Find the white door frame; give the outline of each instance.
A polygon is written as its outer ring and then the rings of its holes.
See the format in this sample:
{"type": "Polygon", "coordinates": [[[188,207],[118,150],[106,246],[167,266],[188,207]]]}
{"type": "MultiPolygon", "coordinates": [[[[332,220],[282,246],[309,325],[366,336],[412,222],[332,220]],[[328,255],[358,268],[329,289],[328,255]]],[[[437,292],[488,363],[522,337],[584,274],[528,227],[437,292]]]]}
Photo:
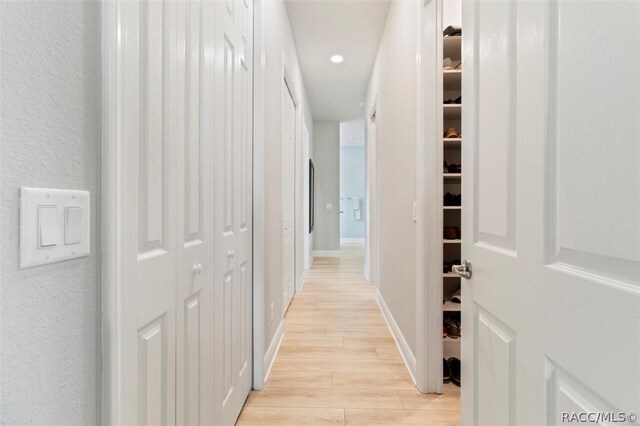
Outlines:
{"type": "MultiPolygon", "coordinates": [[[[310,267],[311,251],[309,248],[310,237],[309,230],[310,208],[309,199],[310,196],[309,183],[310,137],[305,117],[306,116],[302,115],[302,162],[301,167],[302,171],[302,175],[303,194],[301,202],[302,208],[302,217],[303,247],[301,251],[303,255],[303,261],[302,263],[303,269],[302,273],[310,267]]],[[[301,291],[303,283],[302,281],[297,284],[296,292],[301,291]]]]}
{"type": "Polygon", "coordinates": [[[442,393],[442,352],[443,348],[442,335],[442,224],[443,218],[442,203],[443,191],[442,162],[443,157],[442,134],[442,111],[441,100],[443,95],[442,66],[442,0],[423,3],[419,17],[418,61],[417,138],[417,206],[418,210],[416,248],[417,259],[416,306],[416,386],[422,393],[442,393]],[[432,117],[436,122],[427,122],[427,117],[432,117]]]}
{"type": "MultiPolygon", "coordinates": [[[[300,249],[297,236],[299,231],[297,220],[300,210],[297,201],[298,201],[296,183],[297,170],[299,170],[298,161],[298,153],[301,151],[298,143],[300,139],[299,134],[301,134],[299,121],[300,115],[300,103],[297,89],[292,78],[287,60],[284,54],[282,56],[282,82],[288,90],[291,96],[295,108],[294,117],[294,141],[293,164],[294,188],[293,193],[294,217],[293,224],[294,230],[293,234],[294,252],[293,266],[294,270],[293,294],[291,296],[292,299],[298,291],[299,286],[297,272],[297,259],[300,255],[299,251],[300,249]]],[[[283,309],[282,316],[286,313],[290,303],[283,299],[283,309]]],[[[285,260],[284,256],[282,262],[284,267],[285,260]]]]}
{"type": "Polygon", "coordinates": [[[365,119],[365,159],[366,165],[365,170],[366,190],[365,197],[367,205],[366,212],[365,253],[365,259],[363,270],[366,279],[373,282],[378,286],[378,267],[379,263],[378,254],[378,223],[377,219],[378,209],[376,162],[377,126],[376,122],[377,114],[377,95],[374,96],[370,106],[367,111],[367,115],[365,119]],[[372,129],[376,128],[374,137],[372,137],[372,129]]]}
{"type": "Polygon", "coordinates": [[[253,389],[260,390],[264,386],[266,368],[264,364],[265,354],[265,343],[264,339],[265,327],[264,321],[265,309],[265,235],[266,231],[265,222],[265,127],[264,109],[265,103],[264,83],[265,75],[265,63],[262,59],[264,47],[264,26],[261,0],[255,0],[254,5],[254,114],[253,155],[254,162],[253,174],[253,293],[253,389]]]}

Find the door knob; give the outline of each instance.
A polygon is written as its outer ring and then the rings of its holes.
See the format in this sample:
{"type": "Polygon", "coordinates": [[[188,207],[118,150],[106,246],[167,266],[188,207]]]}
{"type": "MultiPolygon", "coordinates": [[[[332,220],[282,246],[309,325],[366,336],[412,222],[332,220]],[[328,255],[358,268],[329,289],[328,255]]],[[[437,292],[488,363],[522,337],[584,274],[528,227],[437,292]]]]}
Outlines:
{"type": "Polygon", "coordinates": [[[235,253],[235,251],[233,250],[229,250],[227,254],[229,258],[230,257],[234,257],[235,253]]]}
{"type": "Polygon", "coordinates": [[[199,275],[202,271],[203,270],[203,266],[200,264],[194,264],[192,268],[192,272],[199,275]]]}
{"type": "Polygon", "coordinates": [[[472,277],[472,267],[470,262],[464,259],[461,265],[453,265],[452,267],[452,271],[462,277],[462,278],[469,279],[472,277]]]}

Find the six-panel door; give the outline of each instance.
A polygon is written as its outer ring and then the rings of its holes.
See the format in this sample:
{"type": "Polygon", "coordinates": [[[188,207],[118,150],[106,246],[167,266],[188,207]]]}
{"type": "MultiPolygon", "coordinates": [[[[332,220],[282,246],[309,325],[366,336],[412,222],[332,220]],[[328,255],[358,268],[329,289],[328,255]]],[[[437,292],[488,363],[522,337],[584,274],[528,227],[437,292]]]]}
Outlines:
{"type": "Polygon", "coordinates": [[[462,424],[486,425],[562,424],[574,414],[640,412],[640,194],[640,36],[636,28],[640,18],[639,2],[507,1],[472,0],[463,3],[463,135],[464,195],[463,256],[473,264],[473,278],[463,281],[462,384],[462,424]]]}
{"type": "Polygon", "coordinates": [[[115,364],[113,424],[234,424],[251,386],[251,270],[252,154],[253,4],[248,0],[223,1],[191,0],[183,2],[138,0],[118,2],[114,9],[118,32],[116,47],[117,97],[118,228],[119,284],[116,294],[117,323],[113,325],[115,364]]]}

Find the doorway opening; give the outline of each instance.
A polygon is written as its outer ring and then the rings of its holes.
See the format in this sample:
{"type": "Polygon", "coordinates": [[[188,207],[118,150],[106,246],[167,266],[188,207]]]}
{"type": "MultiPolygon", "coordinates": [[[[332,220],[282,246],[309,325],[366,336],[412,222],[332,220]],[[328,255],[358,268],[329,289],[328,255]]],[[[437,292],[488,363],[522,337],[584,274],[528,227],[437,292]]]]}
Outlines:
{"type": "Polygon", "coordinates": [[[340,175],[340,240],[341,246],[347,245],[364,247],[366,230],[367,204],[365,175],[366,177],[365,128],[365,118],[340,123],[339,171],[340,175]]]}

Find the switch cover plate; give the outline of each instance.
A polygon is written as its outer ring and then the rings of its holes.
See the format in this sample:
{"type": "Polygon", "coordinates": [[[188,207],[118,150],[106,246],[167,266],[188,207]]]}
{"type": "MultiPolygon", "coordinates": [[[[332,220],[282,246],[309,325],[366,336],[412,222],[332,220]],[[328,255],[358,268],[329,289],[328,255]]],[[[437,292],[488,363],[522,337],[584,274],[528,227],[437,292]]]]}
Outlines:
{"type": "Polygon", "coordinates": [[[20,192],[20,268],[26,268],[90,255],[90,193],[85,191],[33,188],[21,187],[20,192]]]}

